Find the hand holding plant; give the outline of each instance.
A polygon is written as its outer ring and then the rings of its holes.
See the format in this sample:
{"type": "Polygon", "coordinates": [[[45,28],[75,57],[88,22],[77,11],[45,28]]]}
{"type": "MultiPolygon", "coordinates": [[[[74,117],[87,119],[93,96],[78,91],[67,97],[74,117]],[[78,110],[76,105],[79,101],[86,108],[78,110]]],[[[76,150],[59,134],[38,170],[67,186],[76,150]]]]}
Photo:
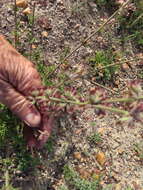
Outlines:
{"type": "Polygon", "coordinates": [[[2,35],[0,35],[0,102],[4,104],[23,121],[27,124],[24,128],[24,134],[27,141],[28,146],[32,147],[34,146],[39,147],[43,139],[41,137],[38,141],[34,136],[34,128],[37,128],[42,131],[45,125],[49,127],[50,119],[45,119],[43,115],[41,115],[37,108],[31,103],[27,100],[27,96],[29,96],[33,90],[34,90],[38,89],[42,87],[40,76],[37,71],[33,64],[20,54],[6,41],[2,35]]]}

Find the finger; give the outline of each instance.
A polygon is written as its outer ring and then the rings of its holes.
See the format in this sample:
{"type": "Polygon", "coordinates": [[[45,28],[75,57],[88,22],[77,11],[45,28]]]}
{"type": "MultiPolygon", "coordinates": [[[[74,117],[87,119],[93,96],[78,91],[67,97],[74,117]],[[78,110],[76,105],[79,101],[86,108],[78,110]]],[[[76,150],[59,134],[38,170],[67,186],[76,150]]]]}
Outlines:
{"type": "Polygon", "coordinates": [[[30,103],[25,97],[18,92],[8,83],[0,80],[0,87],[1,85],[0,92],[0,102],[2,102],[4,104],[22,120],[30,126],[35,127],[39,125],[41,121],[41,117],[39,112],[38,111],[35,107],[35,106],[30,103]]]}
{"type": "Polygon", "coordinates": [[[34,132],[33,128],[31,128],[26,125],[24,125],[23,132],[24,138],[26,141],[26,145],[27,143],[28,148],[33,148],[37,146],[37,140],[35,136],[34,137],[34,132]]]}
{"type": "Polygon", "coordinates": [[[47,141],[51,133],[52,127],[53,129],[55,117],[52,115],[51,116],[47,117],[49,116],[43,116],[41,120],[42,120],[41,123],[39,130],[40,135],[39,136],[37,140],[37,144],[36,147],[37,149],[41,149],[47,141]]]}
{"type": "Polygon", "coordinates": [[[24,125],[23,132],[24,137],[26,141],[28,147],[31,148],[41,149],[47,141],[51,133],[52,127],[53,129],[54,121],[54,116],[50,116],[50,117],[43,116],[41,120],[42,120],[40,125],[36,130],[33,128],[31,128],[26,125],[24,125]]]}
{"type": "Polygon", "coordinates": [[[25,97],[30,95],[32,90],[40,88],[42,86],[41,82],[40,77],[33,64],[15,50],[1,35],[0,37],[0,101],[4,104],[8,106],[14,113],[28,124],[28,125],[33,126],[37,126],[40,122],[41,120],[40,115],[36,108],[29,103],[25,97]]]}

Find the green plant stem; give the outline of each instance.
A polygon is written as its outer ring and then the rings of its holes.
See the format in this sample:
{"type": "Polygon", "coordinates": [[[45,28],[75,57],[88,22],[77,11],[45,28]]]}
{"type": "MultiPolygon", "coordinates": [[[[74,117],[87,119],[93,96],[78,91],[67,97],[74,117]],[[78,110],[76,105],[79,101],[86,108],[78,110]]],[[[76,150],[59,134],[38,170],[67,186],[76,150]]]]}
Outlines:
{"type": "Polygon", "coordinates": [[[121,65],[125,63],[129,63],[130,65],[130,62],[139,61],[143,60],[143,59],[139,58],[141,59],[137,59],[125,60],[127,61],[123,60],[120,60],[119,62],[107,65],[99,68],[95,68],[95,71],[98,70],[96,71],[101,70],[112,66],[121,65]]]}
{"type": "MultiPolygon", "coordinates": [[[[134,98],[129,98],[131,97],[127,98],[117,98],[111,99],[101,100],[93,102],[92,100],[92,102],[90,101],[82,102],[78,101],[74,101],[66,99],[62,99],[53,97],[49,97],[48,95],[48,99],[55,102],[67,103],[81,105],[89,105],[87,104],[92,105],[107,103],[118,103],[116,102],[120,103],[125,102],[123,103],[127,103],[131,102],[130,103],[135,101],[139,101],[143,100],[143,96],[138,97],[134,98]]],[[[37,96],[37,98],[40,98],[46,100],[45,96],[37,96]]]]}
{"type": "Polygon", "coordinates": [[[143,17],[143,13],[139,15],[135,21],[131,24],[130,28],[134,26],[138,21],[140,19],[143,17]]]}
{"type": "MultiPolygon", "coordinates": [[[[49,97],[48,95],[48,99],[51,101],[57,102],[59,103],[74,104],[81,106],[90,105],[92,107],[105,110],[113,112],[118,113],[125,115],[129,115],[129,112],[125,110],[120,109],[113,107],[105,106],[100,104],[109,103],[115,103],[120,102],[131,103],[131,102],[143,100],[143,96],[142,96],[135,98],[121,98],[109,99],[101,101],[100,100],[98,101],[93,102],[93,101],[91,102],[90,100],[85,102],[75,101],[64,99],[57,98],[53,97],[49,97]]],[[[44,100],[45,98],[45,96],[39,96],[38,98],[42,98],[43,97],[44,100]]]]}
{"type": "Polygon", "coordinates": [[[76,102],[78,101],[73,101],[65,99],[61,99],[52,97],[49,97],[50,100],[57,102],[63,103],[67,103],[79,105],[84,105],[82,106],[90,104],[90,102],[78,102],[80,101],[76,102]]]}
{"type": "MultiPolygon", "coordinates": [[[[80,105],[82,106],[91,104],[91,108],[92,107],[105,110],[118,113],[126,115],[129,115],[129,112],[125,110],[123,110],[116,108],[107,106],[99,105],[92,104],[89,102],[78,102],[64,99],[60,99],[52,97],[49,97],[49,99],[56,102],[67,103],[80,105]]],[[[108,100],[99,102],[101,103],[110,102],[110,103],[121,102],[130,102],[136,99],[130,98],[118,98],[116,99],[108,100]]],[[[143,96],[142,98],[139,100],[143,99],[143,96]]]]}
{"type": "Polygon", "coordinates": [[[117,114],[122,114],[128,116],[129,114],[129,112],[125,110],[123,110],[116,108],[107,106],[99,105],[92,105],[92,107],[100,109],[105,110],[112,112],[119,113],[117,114]]]}
{"type": "Polygon", "coordinates": [[[139,96],[141,97],[131,98],[122,98],[108,99],[101,102],[103,103],[110,103],[123,102],[127,103],[137,101],[143,100],[143,96],[139,96]]]}
{"type": "MultiPolygon", "coordinates": [[[[108,106],[98,105],[91,105],[91,107],[92,107],[105,110],[118,113],[125,115],[129,115],[129,112],[127,111],[116,108],[113,108],[112,106],[112,108],[108,106]]],[[[83,106],[86,105],[90,104],[90,102],[77,102],[64,99],[62,100],[63,99],[54,98],[50,97],[50,100],[58,102],[67,103],[75,104],[83,106]]]]}
{"type": "Polygon", "coordinates": [[[6,170],[5,175],[5,186],[6,190],[8,190],[9,186],[9,174],[8,170],[6,170]]]}

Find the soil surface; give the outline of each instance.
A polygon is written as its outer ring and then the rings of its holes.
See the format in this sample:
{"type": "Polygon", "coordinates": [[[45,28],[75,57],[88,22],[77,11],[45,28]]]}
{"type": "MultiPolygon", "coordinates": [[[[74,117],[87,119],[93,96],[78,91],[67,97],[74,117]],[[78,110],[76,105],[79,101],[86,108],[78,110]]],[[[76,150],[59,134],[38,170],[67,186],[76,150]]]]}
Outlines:
{"type": "MultiPolygon", "coordinates": [[[[78,173],[80,177],[87,180],[100,179],[99,185],[98,189],[127,190],[143,190],[143,163],[134,148],[138,143],[143,149],[143,126],[137,123],[133,126],[128,126],[126,122],[119,122],[120,116],[109,114],[103,117],[99,117],[93,109],[88,109],[77,115],[74,121],[69,117],[64,115],[56,122],[51,139],[53,145],[51,151],[45,148],[34,155],[41,157],[41,165],[37,166],[34,175],[31,171],[24,173],[18,171],[12,174],[12,184],[24,190],[60,190],[61,186],[66,185],[63,172],[65,164],[70,165],[78,173]],[[99,142],[93,142],[89,139],[94,134],[99,134],[99,142]],[[96,156],[100,153],[103,157],[101,163],[96,156]]],[[[115,10],[111,10],[104,8],[98,8],[96,4],[93,0],[36,0],[35,13],[35,23],[33,27],[33,33],[35,40],[32,46],[32,51],[39,50],[44,55],[42,62],[48,66],[54,65],[58,64],[63,57],[77,46],[87,37],[107,20],[115,10]]],[[[96,50],[107,50],[111,48],[118,52],[122,52],[123,58],[128,59],[133,59],[142,53],[129,41],[123,44],[121,41],[122,36],[118,30],[118,22],[113,18],[112,21],[100,32],[90,39],[88,43],[76,51],[68,60],[72,68],[76,69],[80,66],[85,69],[87,76],[76,80],[74,85],[81,86],[87,91],[90,88],[95,86],[96,79],[92,76],[92,80],[88,75],[89,69],[88,58],[93,56],[96,50]]],[[[117,91],[121,94],[126,90],[126,85],[129,80],[138,78],[138,73],[137,62],[132,62],[131,67],[125,66],[115,75],[113,81],[100,81],[100,84],[104,85],[110,90],[117,91]]],[[[14,37],[13,33],[15,29],[14,19],[13,0],[0,0],[0,31],[8,40],[14,44],[14,37]]],[[[21,53],[26,55],[27,51],[31,51],[28,38],[31,31],[29,24],[29,18],[22,13],[23,9],[19,8],[18,13],[18,19],[20,19],[19,31],[20,35],[20,44],[17,48],[21,53]]],[[[32,11],[34,1],[30,0],[28,6],[32,11]]],[[[77,189],[69,185],[67,189],[71,190],[77,189]]],[[[112,96],[112,92],[108,91],[109,95],[112,96]]],[[[2,178],[0,183],[3,183],[2,178]]]]}

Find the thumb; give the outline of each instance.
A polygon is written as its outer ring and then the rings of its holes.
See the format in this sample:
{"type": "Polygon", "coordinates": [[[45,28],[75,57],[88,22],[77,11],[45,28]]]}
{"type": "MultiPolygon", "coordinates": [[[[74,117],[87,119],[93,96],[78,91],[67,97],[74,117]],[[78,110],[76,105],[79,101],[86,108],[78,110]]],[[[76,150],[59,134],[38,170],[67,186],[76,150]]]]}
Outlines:
{"type": "Polygon", "coordinates": [[[41,121],[41,117],[40,114],[34,105],[33,105],[21,94],[17,91],[8,83],[4,81],[1,81],[0,83],[2,88],[0,90],[0,102],[4,104],[14,113],[22,120],[28,125],[32,127],[35,127],[39,125],[41,121]]]}

